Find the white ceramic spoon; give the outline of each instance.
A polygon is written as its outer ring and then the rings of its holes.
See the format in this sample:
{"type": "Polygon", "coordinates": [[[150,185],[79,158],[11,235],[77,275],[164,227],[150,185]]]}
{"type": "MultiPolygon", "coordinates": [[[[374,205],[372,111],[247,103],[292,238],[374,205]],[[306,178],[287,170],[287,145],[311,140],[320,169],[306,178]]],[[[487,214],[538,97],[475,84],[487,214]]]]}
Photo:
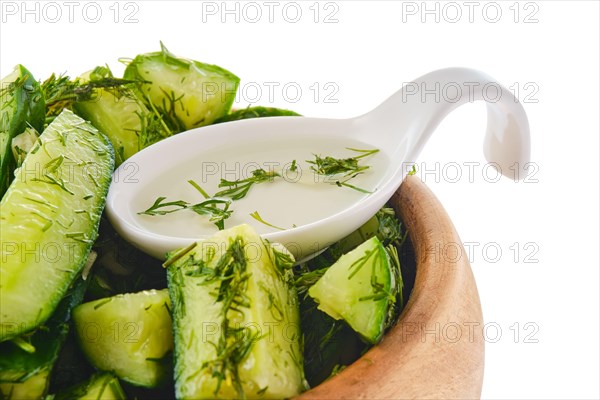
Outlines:
{"type": "MultiPolygon", "coordinates": [[[[156,228],[170,222],[165,216],[145,217],[163,221],[153,225],[143,224],[138,213],[151,205],[158,195],[177,201],[178,187],[187,186],[188,176],[183,176],[181,171],[194,170],[198,176],[207,165],[214,169],[215,161],[204,165],[202,160],[212,160],[229,147],[237,149],[231,154],[243,155],[244,162],[266,162],[265,154],[282,154],[305,141],[315,154],[321,152],[320,143],[330,145],[338,143],[340,148],[350,147],[356,143],[381,150],[376,156],[386,162],[371,166],[371,194],[357,196],[357,192],[347,188],[334,188],[354,192],[355,200],[349,203],[327,203],[328,213],[322,218],[304,223],[290,229],[265,231],[263,238],[286,245],[298,259],[314,254],[358,228],[377,212],[399,187],[409,170],[407,163],[414,162],[434,130],[448,113],[463,104],[479,100],[487,101],[488,121],[483,151],[488,161],[497,164],[500,171],[508,174],[513,163],[521,165],[529,161],[530,141],[528,120],[521,105],[511,92],[482,72],[464,68],[448,68],[429,73],[406,85],[371,112],[354,118],[341,120],[303,117],[281,117],[250,119],[198,128],[178,134],[149,147],[130,158],[115,171],[106,206],[108,217],[119,234],[144,251],[161,260],[166,252],[188,245],[209,235],[185,232],[167,233],[156,228]]],[[[272,209],[279,208],[292,215],[299,215],[320,206],[297,194],[289,199],[301,199],[293,206],[276,201],[267,183],[252,188],[248,196],[254,198],[255,204],[264,205],[259,211],[262,217],[272,209]]],[[[187,226],[194,225],[193,218],[203,218],[186,209],[188,222],[187,226]]],[[[224,167],[220,177],[232,173],[231,167],[224,167]]],[[[293,189],[290,183],[282,182],[280,188],[293,189]]],[[[326,197],[315,197],[323,204],[329,201],[326,197]]],[[[195,199],[182,199],[191,202],[199,200],[197,191],[195,199]]],[[[253,225],[260,227],[260,223],[253,220],[253,225]]],[[[224,160],[235,164],[236,159],[224,160]]],[[[264,219],[276,225],[277,221],[264,219]]]]}

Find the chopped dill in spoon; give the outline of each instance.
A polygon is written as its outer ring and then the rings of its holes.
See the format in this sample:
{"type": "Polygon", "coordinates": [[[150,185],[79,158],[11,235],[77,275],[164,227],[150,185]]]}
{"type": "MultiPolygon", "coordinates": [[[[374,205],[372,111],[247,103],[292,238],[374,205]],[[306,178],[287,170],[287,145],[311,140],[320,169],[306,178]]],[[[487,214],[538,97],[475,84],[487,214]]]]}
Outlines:
{"type": "Polygon", "coordinates": [[[341,158],[337,159],[330,156],[322,157],[316,154],[314,161],[306,160],[307,163],[312,164],[311,169],[320,175],[329,175],[344,174],[345,176],[357,174],[370,168],[369,166],[363,165],[359,165],[359,161],[360,159],[371,155],[377,153],[380,149],[365,150],[350,148],[345,148],[349,150],[361,153],[360,155],[343,159],[341,158]]]}
{"type": "Polygon", "coordinates": [[[363,158],[379,152],[379,149],[366,150],[351,148],[345,148],[362,154],[353,157],[345,158],[334,158],[330,156],[322,157],[316,154],[314,161],[308,160],[305,162],[312,164],[310,168],[318,175],[329,176],[342,174],[345,180],[338,180],[333,183],[340,187],[348,187],[363,193],[371,193],[371,192],[347,183],[349,180],[354,178],[371,167],[367,165],[360,165],[359,160],[363,158]]]}
{"type": "Polygon", "coordinates": [[[347,183],[348,180],[352,179],[357,175],[354,175],[349,178],[343,181],[336,181],[335,184],[339,187],[347,187],[366,194],[371,194],[372,192],[362,188],[352,185],[347,183]]]}
{"type": "Polygon", "coordinates": [[[277,226],[265,221],[260,215],[258,211],[254,211],[254,212],[249,214],[250,216],[259,222],[267,226],[280,230],[284,230],[286,229],[278,226],[277,226]]]}
{"type": "Polygon", "coordinates": [[[235,201],[245,197],[252,186],[252,185],[263,182],[272,182],[275,177],[280,177],[281,175],[273,171],[268,172],[261,168],[252,171],[252,176],[248,178],[232,181],[221,179],[219,184],[219,188],[228,188],[214,194],[217,197],[228,197],[235,201]]]}
{"type": "Polygon", "coordinates": [[[229,218],[234,211],[229,209],[232,202],[230,199],[211,198],[195,181],[189,180],[188,182],[202,194],[205,200],[196,204],[192,204],[182,200],[168,202],[164,202],[167,197],[158,197],[152,206],[142,212],[138,212],[138,215],[148,215],[152,216],[168,214],[186,209],[190,209],[200,215],[208,215],[210,222],[214,224],[219,230],[223,230],[225,220],[229,218]]]}

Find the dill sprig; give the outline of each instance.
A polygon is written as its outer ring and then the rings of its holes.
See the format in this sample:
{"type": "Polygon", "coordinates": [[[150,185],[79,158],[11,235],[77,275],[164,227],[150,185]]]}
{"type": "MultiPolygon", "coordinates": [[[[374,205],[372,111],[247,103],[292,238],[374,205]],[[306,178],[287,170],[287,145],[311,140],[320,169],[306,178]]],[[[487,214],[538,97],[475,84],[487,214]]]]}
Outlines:
{"type": "MultiPolygon", "coordinates": [[[[378,249],[377,247],[366,251],[363,256],[358,259],[351,264],[349,268],[349,269],[352,272],[348,275],[348,279],[352,279],[362,268],[367,262],[370,259],[377,254],[378,249]]],[[[372,264],[375,265],[375,263],[372,264]]]]}
{"type": "Polygon", "coordinates": [[[273,228],[279,230],[284,230],[286,229],[272,224],[264,220],[260,215],[258,211],[255,211],[249,214],[252,218],[265,225],[273,228]]]}
{"type": "Polygon", "coordinates": [[[209,215],[209,221],[213,223],[220,230],[224,230],[224,221],[231,216],[234,210],[229,210],[232,201],[220,199],[210,199],[205,201],[191,206],[190,209],[191,209],[198,214],[203,215],[209,215]],[[220,204],[224,208],[218,208],[220,204]]]}
{"type": "MultiPolygon", "coordinates": [[[[291,269],[296,261],[293,256],[282,244],[274,243],[269,243],[268,247],[269,251],[269,255],[278,272],[282,273],[282,276],[285,276],[284,272],[291,269]]],[[[285,279],[291,286],[293,283],[293,271],[292,274],[288,275],[285,279]]]]}
{"type": "Polygon", "coordinates": [[[387,247],[390,243],[400,248],[402,246],[407,238],[408,232],[402,228],[402,224],[398,219],[393,209],[389,207],[383,207],[378,211],[376,215],[378,222],[378,228],[377,235],[382,244],[387,247]]]}
{"type": "Polygon", "coordinates": [[[153,204],[146,210],[142,212],[138,212],[138,215],[148,215],[152,216],[161,215],[165,215],[188,208],[190,204],[182,200],[175,201],[169,202],[164,202],[166,199],[166,197],[158,197],[153,204]]]}
{"type": "Polygon", "coordinates": [[[339,187],[347,187],[366,194],[371,194],[372,192],[367,190],[348,183],[347,183],[349,180],[354,178],[357,174],[351,176],[345,180],[342,181],[338,180],[334,183],[339,187]]]}
{"type": "Polygon", "coordinates": [[[352,151],[361,153],[360,155],[347,158],[334,158],[330,156],[323,157],[315,155],[315,161],[306,160],[307,163],[312,164],[311,169],[319,175],[331,175],[344,174],[344,176],[353,176],[370,168],[369,166],[359,164],[359,160],[370,155],[377,153],[380,149],[365,150],[350,148],[345,148],[352,151]]]}
{"type": "MultiPolygon", "coordinates": [[[[174,133],[173,129],[165,122],[163,116],[155,106],[151,103],[149,103],[149,108],[141,107],[142,110],[146,108],[146,111],[136,113],[140,121],[140,130],[134,133],[138,136],[139,150],[170,136],[174,133]]],[[[133,91],[127,93],[136,101],[140,101],[135,95],[133,91]]]]}
{"type": "Polygon", "coordinates": [[[133,84],[139,84],[139,81],[115,78],[107,67],[96,67],[90,74],[90,80],[84,83],[80,78],[72,79],[69,76],[63,75],[58,76],[54,73],[41,84],[41,88],[46,104],[46,124],[48,124],[65,108],[71,109],[73,104],[78,101],[87,101],[93,99],[98,89],[112,89],[120,96],[125,94],[127,89],[133,84]]]}
{"type": "Polygon", "coordinates": [[[210,198],[204,190],[193,180],[189,180],[188,183],[198,190],[205,198],[205,200],[196,204],[192,204],[182,200],[172,201],[165,202],[166,197],[158,197],[152,205],[144,211],[138,213],[138,215],[148,215],[152,216],[161,215],[165,215],[187,209],[191,210],[200,215],[205,215],[209,216],[209,221],[215,225],[220,230],[224,229],[225,220],[229,218],[233,212],[230,208],[232,201],[228,199],[210,198]]]}
{"type": "Polygon", "coordinates": [[[390,301],[390,305],[386,319],[385,325],[386,329],[391,327],[395,322],[399,314],[399,312],[404,306],[404,299],[403,294],[404,284],[401,270],[401,266],[397,246],[393,244],[390,244],[384,248],[389,258],[391,270],[394,278],[393,285],[391,288],[391,297],[394,299],[390,301]]]}
{"type": "Polygon", "coordinates": [[[319,175],[328,176],[341,175],[341,179],[336,180],[334,183],[339,187],[347,187],[358,191],[364,193],[370,194],[372,192],[350,184],[347,182],[365,171],[371,167],[367,165],[360,165],[359,161],[363,158],[377,153],[379,149],[366,150],[351,148],[345,148],[349,150],[360,153],[359,155],[353,157],[343,158],[335,158],[330,156],[322,157],[319,155],[315,155],[315,160],[305,160],[311,165],[310,169],[319,175]]]}
{"type": "Polygon", "coordinates": [[[245,197],[254,184],[265,182],[272,182],[275,178],[281,175],[273,171],[268,172],[261,168],[252,171],[252,176],[247,178],[233,181],[222,179],[217,187],[222,188],[227,188],[216,193],[215,196],[220,197],[228,197],[234,200],[239,200],[245,197]]]}

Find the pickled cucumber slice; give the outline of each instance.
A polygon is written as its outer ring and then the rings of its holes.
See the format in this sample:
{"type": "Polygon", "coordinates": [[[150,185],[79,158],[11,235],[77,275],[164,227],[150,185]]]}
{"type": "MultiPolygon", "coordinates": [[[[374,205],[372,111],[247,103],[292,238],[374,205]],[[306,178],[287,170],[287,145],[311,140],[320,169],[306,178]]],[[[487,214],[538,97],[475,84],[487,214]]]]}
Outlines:
{"type": "Polygon", "coordinates": [[[381,339],[383,335],[389,306],[396,300],[392,292],[394,281],[387,252],[377,237],[372,237],[352,251],[344,255],[324,273],[322,277],[308,290],[308,294],[318,303],[318,308],[335,319],[343,319],[367,342],[375,344],[381,339]]]}
{"type": "Polygon", "coordinates": [[[172,256],[168,270],[168,283],[173,305],[175,348],[175,396],[180,399],[253,398],[279,399],[293,397],[306,388],[303,371],[298,305],[291,267],[293,258],[285,248],[268,245],[249,225],[240,225],[217,233],[210,238],[172,256]]]}
{"type": "MultiPolygon", "coordinates": [[[[171,131],[163,122],[159,114],[149,110],[137,96],[130,86],[124,86],[101,88],[96,89],[96,94],[94,98],[75,102],[74,107],[76,113],[89,121],[110,139],[115,150],[116,165],[119,165],[134,154],[146,147],[171,135],[171,131]]],[[[105,80],[113,77],[111,71],[105,67],[98,67],[80,77],[85,82],[91,82],[105,80]]]]}
{"type": "Polygon", "coordinates": [[[82,304],[73,310],[73,317],[80,346],[92,365],[101,370],[111,371],[119,378],[137,386],[154,387],[166,382],[172,371],[171,357],[173,348],[172,324],[169,312],[170,303],[168,291],[164,290],[152,290],[129,294],[123,294],[82,304]]]}
{"type": "Polygon", "coordinates": [[[25,400],[32,399],[41,399],[45,393],[48,386],[50,370],[49,369],[45,369],[38,372],[21,382],[0,382],[0,399],[21,399],[25,400]]]}
{"type": "Polygon", "coordinates": [[[35,399],[42,398],[48,388],[50,377],[50,373],[56,363],[69,331],[69,324],[72,309],[82,301],[88,282],[78,278],[66,295],[61,301],[56,310],[43,326],[32,334],[19,338],[15,341],[7,341],[0,343],[0,399],[35,399]],[[24,343],[28,346],[18,345],[16,343],[24,343]]]}
{"type": "Polygon", "coordinates": [[[228,113],[234,100],[239,83],[239,78],[230,72],[220,67],[191,60],[176,57],[167,50],[161,42],[161,51],[138,55],[128,64],[123,78],[147,82],[140,87],[140,96],[168,118],[172,126],[176,127],[178,132],[210,124],[216,119],[228,113]]]}
{"type": "Polygon", "coordinates": [[[64,110],[42,134],[37,143],[30,151],[21,167],[15,171],[15,179],[0,203],[0,273],[1,277],[0,298],[0,342],[9,339],[31,330],[45,321],[50,316],[85,263],[92,245],[96,238],[98,227],[114,165],[113,150],[108,139],[91,125],[68,110],[64,110]]]}
{"type": "Polygon", "coordinates": [[[0,197],[3,196],[14,177],[13,174],[16,163],[11,151],[12,139],[30,126],[40,132],[43,128],[45,113],[45,105],[40,86],[29,71],[23,65],[17,65],[11,74],[3,78],[0,82],[0,197]]]}

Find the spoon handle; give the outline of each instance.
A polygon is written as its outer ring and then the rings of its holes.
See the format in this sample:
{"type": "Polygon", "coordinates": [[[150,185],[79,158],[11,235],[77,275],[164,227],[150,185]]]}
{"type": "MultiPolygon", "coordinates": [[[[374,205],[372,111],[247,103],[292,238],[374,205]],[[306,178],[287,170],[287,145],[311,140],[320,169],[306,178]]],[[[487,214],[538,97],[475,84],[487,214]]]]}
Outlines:
{"type": "Polygon", "coordinates": [[[407,83],[397,92],[372,111],[356,119],[356,124],[365,126],[377,120],[377,127],[382,129],[377,136],[381,147],[400,142],[395,159],[415,161],[434,130],[449,113],[461,105],[480,100],[486,101],[487,109],[487,131],[484,142],[484,154],[487,160],[506,176],[510,176],[510,167],[515,163],[526,164],[530,157],[530,139],[528,119],[521,104],[510,91],[489,76],[477,70],[465,68],[448,68],[431,72],[413,81],[407,83]]]}

